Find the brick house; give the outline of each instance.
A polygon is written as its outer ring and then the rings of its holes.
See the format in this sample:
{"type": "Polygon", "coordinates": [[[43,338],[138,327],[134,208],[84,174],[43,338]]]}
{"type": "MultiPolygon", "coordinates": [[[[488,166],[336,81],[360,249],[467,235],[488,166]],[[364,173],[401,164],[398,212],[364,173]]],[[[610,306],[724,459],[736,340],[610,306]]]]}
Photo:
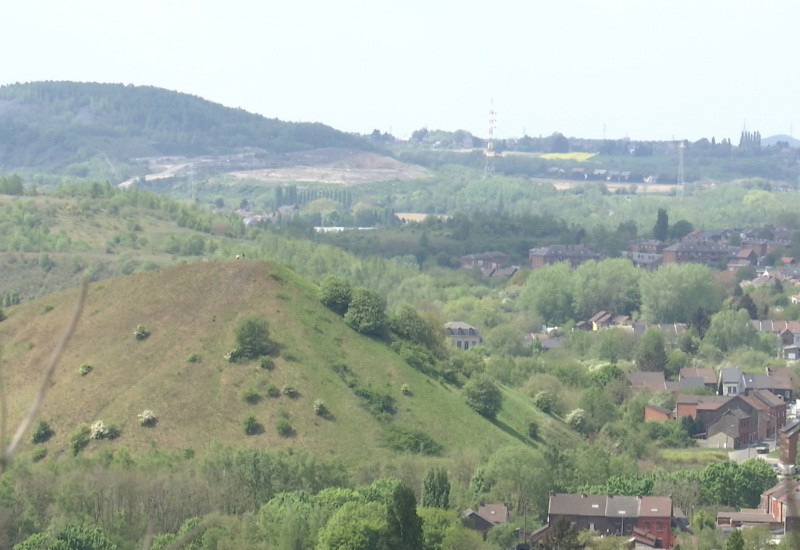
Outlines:
{"type": "Polygon", "coordinates": [[[536,269],[561,262],[568,262],[574,268],[586,261],[593,260],[600,260],[601,256],[586,246],[584,245],[561,245],[555,244],[546,247],[534,248],[529,250],[529,257],[531,261],[531,268],[536,269]]]}
{"type": "Polygon", "coordinates": [[[488,504],[484,505],[480,505],[477,511],[472,509],[468,509],[463,512],[463,518],[470,524],[471,528],[480,531],[485,541],[489,530],[494,527],[503,523],[508,523],[510,520],[508,509],[504,504],[488,504]]]}
{"type": "Polygon", "coordinates": [[[662,251],[663,256],[662,261],[663,264],[679,263],[695,263],[707,265],[711,264],[722,265],[727,265],[729,252],[727,247],[712,240],[701,240],[685,239],[666,248],[662,251]]]}
{"type": "Polygon", "coordinates": [[[576,529],[595,531],[600,535],[610,535],[633,536],[638,540],[655,548],[669,548],[673,542],[673,536],[670,530],[673,517],[672,499],[668,496],[624,496],[614,495],[560,494],[551,491],[548,510],[548,525],[552,525],[561,516],[568,517],[576,529]]]}

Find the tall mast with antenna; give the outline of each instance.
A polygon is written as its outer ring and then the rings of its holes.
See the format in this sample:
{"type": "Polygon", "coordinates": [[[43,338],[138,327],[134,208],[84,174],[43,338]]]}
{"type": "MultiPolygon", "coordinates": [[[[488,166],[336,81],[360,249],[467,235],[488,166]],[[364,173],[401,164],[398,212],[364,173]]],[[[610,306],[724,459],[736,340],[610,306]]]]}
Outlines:
{"type": "Polygon", "coordinates": [[[493,106],[493,100],[491,100],[490,105],[488,125],[488,136],[485,154],[486,160],[484,172],[484,178],[489,178],[490,173],[494,172],[494,148],[493,144],[494,134],[494,130],[496,119],[496,112],[493,106]]]}

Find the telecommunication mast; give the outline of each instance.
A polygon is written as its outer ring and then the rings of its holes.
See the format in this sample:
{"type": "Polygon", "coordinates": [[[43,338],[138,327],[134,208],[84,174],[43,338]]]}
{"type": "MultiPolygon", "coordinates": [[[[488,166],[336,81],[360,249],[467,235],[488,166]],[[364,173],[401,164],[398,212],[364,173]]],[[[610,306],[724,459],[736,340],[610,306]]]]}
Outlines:
{"type": "Polygon", "coordinates": [[[488,178],[490,174],[494,172],[494,154],[493,137],[496,118],[496,112],[493,107],[493,99],[490,104],[488,124],[488,136],[485,154],[486,159],[484,173],[484,179],[488,178]]]}

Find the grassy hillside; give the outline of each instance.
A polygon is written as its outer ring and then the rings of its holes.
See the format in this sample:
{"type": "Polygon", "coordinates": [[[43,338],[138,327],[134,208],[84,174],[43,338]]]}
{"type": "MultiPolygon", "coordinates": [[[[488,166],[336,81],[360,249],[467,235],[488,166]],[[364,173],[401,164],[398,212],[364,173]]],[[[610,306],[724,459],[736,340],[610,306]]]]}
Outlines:
{"type": "MultiPolygon", "coordinates": [[[[385,445],[383,434],[389,425],[420,430],[444,447],[444,454],[454,455],[467,448],[488,449],[515,442],[531,444],[525,435],[527,424],[536,414],[524,397],[514,394],[495,423],[483,419],[464,404],[460,391],[413,370],[383,344],[354,333],[340,318],[319,304],[315,287],[284,268],[253,260],[198,263],[92,283],[81,323],[54,377],[41,417],[49,422],[56,434],[45,444],[51,457],[67,450],[68,435],[80,424],[99,421],[119,427],[121,437],[112,441],[92,441],[84,452],[93,452],[106,446],[123,446],[139,453],[153,446],[172,450],[191,449],[200,455],[216,441],[236,446],[289,447],[309,450],[321,456],[339,455],[351,464],[395,454],[385,445]],[[222,358],[234,345],[234,326],[252,314],[268,319],[272,337],[281,347],[273,370],[261,369],[257,363],[233,364],[222,358]],[[359,385],[392,397],[395,413],[382,421],[367,411],[332,365],[345,365],[359,385]],[[296,387],[299,397],[267,397],[268,385],[296,387]],[[246,436],[241,419],[252,413],[263,428],[257,435],[246,436]],[[136,416],[145,409],[153,409],[158,419],[156,427],[142,428],[136,416]],[[280,436],[273,425],[278,417],[287,418],[295,432],[289,437],[280,436]],[[313,402],[322,398],[332,415],[330,420],[314,415],[313,402]],[[151,330],[149,339],[138,341],[132,333],[139,323],[151,330]],[[250,405],[242,398],[247,390],[258,393],[258,402],[250,405]],[[94,368],[82,377],[78,368],[87,362],[94,368]],[[400,392],[405,383],[411,388],[411,396],[400,392]]],[[[2,364],[11,421],[16,422],[36,390],[44,363],[69,316],[77,291],[70,290],[6,309],[7,319],[0,324],[0,341],[4,342],[2,364]]],[[[556,421],[545,417],[542,421],[544,436],[571,437],[556,421]]]]}

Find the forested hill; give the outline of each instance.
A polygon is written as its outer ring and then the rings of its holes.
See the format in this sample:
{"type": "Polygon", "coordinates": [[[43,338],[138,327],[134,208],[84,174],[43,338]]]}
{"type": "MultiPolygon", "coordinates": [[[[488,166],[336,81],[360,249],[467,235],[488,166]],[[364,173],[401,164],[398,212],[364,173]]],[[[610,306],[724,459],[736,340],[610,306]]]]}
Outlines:
{"type": "Polygon", "coordinates": [[[107,163],[145,156],[231,154],[246,148],[255,148],[270,152],[287,152],[329,147],[371,149],[369,142],[318,123],[298,123],[284,122],[211,102],[195,96],[149,86],[48,81],[0,86],[0,169],[8,171],[23,168],[56,170],[98,158],[107,163]]]}

